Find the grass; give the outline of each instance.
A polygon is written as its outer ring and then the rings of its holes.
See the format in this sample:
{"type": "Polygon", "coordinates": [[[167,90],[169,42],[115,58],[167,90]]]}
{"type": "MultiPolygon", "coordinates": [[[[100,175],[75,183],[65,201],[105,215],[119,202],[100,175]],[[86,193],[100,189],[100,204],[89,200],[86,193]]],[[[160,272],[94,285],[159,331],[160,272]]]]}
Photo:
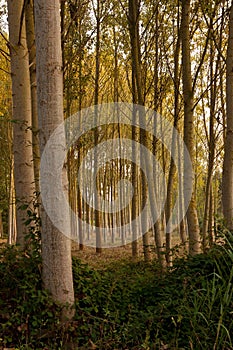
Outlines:
{"type": "Polygon", "coordinates": [[[0,292],[0,348],[48,350],[59,349],[128,349],[132,350],[149,349],[200,349],[228,350],[233,349],[232,339],[233,327],[233,291],[232,287],[233,277],[233,246],[229,240],[225,246],[216,246],[205,254],[192,257],[184,257],[175,260],[173,268],[162,274],[155,260],[146,265],[142,260],[133,262],[128,259],[128,248],[121,251],[108,252],[110,258],[96,256],[87,263],[92,251],[86,252],[85,262],[77,256],[73,258],[73,271],[76,302],[76,313],[73,322],[61,323],[59,319],[59,307],[52,302],[48,293],[42,290],[40,273],[41,269],[40,256],[23,255],[14,247],[2,247],[0,251],[0,278],[2,282],[0,292]]]}

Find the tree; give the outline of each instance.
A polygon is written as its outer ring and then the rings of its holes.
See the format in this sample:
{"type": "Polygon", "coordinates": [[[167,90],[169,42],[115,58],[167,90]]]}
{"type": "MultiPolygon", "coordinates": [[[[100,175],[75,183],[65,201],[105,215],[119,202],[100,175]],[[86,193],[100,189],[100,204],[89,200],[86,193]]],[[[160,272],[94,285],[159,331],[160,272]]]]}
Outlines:
{"type": "MultiPolygon", "coordinates": [[[[37,53],[36,57],[37,67],[37,84],[38,112],[40,135],[40,153],[42,156],[46,143],[57,126],[63,122],[63,82],[60,21],[60,0],[35,0],[35,24],[36,46],[37,53]]],[[[72,307],[74,303],[74,298],[72,274],[71,247],[70,239],[68,238],[54,226],[42,204],[41,214],[42,224],[42,275],[44,286],[52,295],[53,299],[63,305],[68,304],[70,308],[64,308],[61,317],[72,318],[73,313],[72,307]]],[[[65,215],[62,211],[58,213],[63,224],[70,228],[70,218],[65,215]]],[[[51,205],[56,206],[56,202],[61,199],[53,198],[48,194],[51,205]]],[[[64,181],[67,183],[67,175],[64,167],[63,172],[64,181]]],[[[53,174],[48,174],[48,179],[42,179],[44,182],[49,181],[49,175],[53,176],[53,174]]],[[[56,147],[66,147],[61,143],[56,147]]],[[[58,208],[62,208],[59,204],[58,208]]]]}
{"type": "MultiPolygon", "coordinates": [[[[180,53],[180,33],[179,12],[180,10],[178,5],[178,10],[177,29],[178,33],[177,34],[177,40],[175,45],[174,54],[174,114],[172,142],[172,146],[173,154],[176,154],[178,145],[177,144],[177,140],[174,132],[178,127],[179,120],[180,98],[179,90],[180,84],[180,67],[179,63],[180,53]]],[[[166,205],[165,209],[166,217],[167,224],[172,214],[172,207],[174,186],[176,171],[175,162],[171,156],[170,165],[168,179],[166,205]]],[[[171,262],[172,256],[171,257],[172,240],[172,228],[166,225],[166,256],[167,264],[171,266],[171,262]]]]}
{"type": "MultiPolygon", "coordinates": [[[[146,99],[145,86],[145,79],[143,79],[142,59],[140,35],[139,25],[140,17],[140,1],[129,0],[128,3],[129,11],[128,18],[131,49],[132,77],[132,81],[133,103],[140,105],[139,110],[134,106],[133,110],[138,114],[140,129],[139,135],[140,143],[145,146],[149,150],[153,149],[152,140],[147,136],[146,129],[146,125],[147,121],[145,105],[146,104],[145,97],[146,99]]],[[[156,195],[154,185],[155,179],[153,176],[153,169],[150,158],[146,153],[145,157],[142,150],[142,155],[140,154],[141,167],[146,169],[147,180],[144,176],[142,176],[140,190],[140,210],[142,210],[148,200],[150,207],[150,211],[154,228],[156,245],[156,249],[159,261],[161,265],[164,265],[164,256],[162,253],[162,246],[160,218],[157,217],[157,212],[156,195]],[[146,188],[150,186],[149,190],[146,188]],[[148,186],[147,186],[146,181],[148,182],[148,186]]],[[[149,221],[149,216],[147,212],[141,222],[141,229],[144,234],[143,236],[144,254],[145,261],[150,261],[150,252],[149,231],[145,232],[146,225],[149,221]]],[[[133,142],[136,135],[132,135],[133,142]]]]}
{"type": "Polygon", "coordinates": [[[31,95],[30,86],[29,61],[26,37],[25,20],[25,16],[22,11],[24,2],[23,0],[16,1],[8,0],[8,11],[9,33],[11,64],[12,88],[13,110],[13,141],[15,184],[17,207],[17,243],[23,247],[25,243],[25,236],[26,228],[24,224],[25,218],[25,211],[21,208],[30,204],[33,198],[35,189],[33,165],[32,143],[31,122],[31,95]]]}
{"type": "MultiPolygon", "coordinates": [[[[145,102],[143,94],[142,72],[141,61],[141,51],[140,44],[139,27],[140,5],[139,1],[133,0],[129,0],[128,4],[129,8],[129,13],[128,17],[131,47],[132,73],[132,85],[134,86],[133,93],[134,91],[133,102],[141,106],[145,106],[145,102]]],[[[143,236],[144,254],[145,261],[150,261],[149,240],[149,232],[145,232],[143,236]]],[[[142,127],[140,130],[140,142],[142,143],[146,141],[145,131],[143,127],[145,123],[145,114],[144,116],[141,110],[139,114],[139,122],[142,127]]],[[[141,187],[141,210],[145,206],[148,193],[147,194],[146,187],[145,179],[143,176],[141,187]]],[[[142,227],[141,229],[143,233],[144,227],[147,223],[148,218],[145,218],[141,223],[142,227]]],[[[136,108],[134,106],[133,111],[137,114],[136,108]]],[[[133,140],[134,142],[135,135],[133,135],[133,140]]],[[[145,160],[141,159],[141,163],[145,160]]]]}
{"type": "MultiPolygon", "coordinates": [[[[208,240],[210,245],[213,243],[212,228],[211,228],[213,219],[212,217],[213,215],[211,207],[212,205],[212,190],[213,172],[214,168],[217,139],[215,127],[215,116],[217,113],[217,106],[216,104],[218,96],[218,82],[217,77],[220,66],[220,56],[218,53],[216,58],[215,53],[214,41],[212,39],[210,42],[209,65],[210,75],[209,79],[210,81],[210,85],[209,92],[210,96],[209,101],[210,99],[209,107],[210,111],[209,122],[209,132],[207,132],[208,152],[208,165],[206,185],[205,194],[205,205],[203,219],[202,232],[203,250],[205,251],[208,246],[208,240]]],[[[209,21],[209,34],[214,32],[214,28],[213,24],[215,15],[216,17],[217,7],[217,3],[216,1],[214,10],[210,7],[211,11],[212,9],[209,21]]],[[[222,40],[220,34],[220,45],[222,40]]]]}
{"type": "Polygon", "coordinates": [[[232,115],[233,107],[233,2],[230,9],[229,34],[228,41],[226,70],[227,68],[226,77],[226,111],[227,123],[226,128],[225,149],[223,169],[222,189],[222,193],[223,211],[226,222],[227,228],[233,232],[233,113],[232,115]]]}
{"type": "Polygon", "coordinates": [[[36,79],[36,54],[35,39],[34,16],[34,8],[33,1],[29,0],[25,7],[25,12],[26,32],[27,44],[29,55],[30,82],[31,96],[31,109],[32,117],[31,115],[32,131],[32,139],[33,157],[33,161],[35,181],[35,188],[38,196],[39,190],[39,170],[40,162],[39,151],[38,128],[37,102],[36,79]]]}
{"type": "Polygon", "coordinates": [[[12,156],[12,123],[10,122],[11,118],[11,88],[10,65],[10,61],[9,52],[7,46],[8,42],[4,33],[1,33],[0,40],[0,108],[0,146],[1,150],[0,167],[0,211],[2,212],[3,228],[3,232],[7,234],[7,216],[9,215],[11,184],[12,156]]]}
{"type": "MultiPolygon", "coordinates": [[[[101,4],[100,0],[97,0],[97,4],[96,9],[94,9],[95,16],[96,20],[96,40],[95,47],[96,45],[95,62],[95,79],[94,98],[94,102],[95,108],[94,112],[95,126],[98,122],[98,115],[99,93],[100,67],[100,46],[101,24],[101,4]]],[[[101,222],[100,207],[99,194],[96,190],[94,194],[95,210],[95,216],[96,238],[96,252],[101,254],[102,250],[102,239],[100,230],[101,222]]],[[[94,169],[97,170],[98,166],[98,153],[97,148],[99,136],[98,133],[98,128],[96,128],[94,134],[95,151],[94,152],[94,169]]],[[[98,180],[100,179],[96,178],[96,188],[98,180]]]]}
{"type": "MultiPolygon", "coordinates": [[[[194,161],[194,113],[193,90],[191,70],[190,43],[190,34],[189,30],[190,14],[190,0],[182,0],[182,9],[181,30],[182,52],[183,80],[184,113],[184,141],[186,145],[190,155],[191,160],[194,161]]],[[[192,196],[188,208],[187,212],[187,216],[189,239],[189,251],[191,255],[195,254],[200,253],[200,232],[196,204],[195,194],[192,188],[194,182],[192,170],[189,166],[188,168],[185,161],[184,168],[184,187],[185,191],[192,191],[192,196]]]]}

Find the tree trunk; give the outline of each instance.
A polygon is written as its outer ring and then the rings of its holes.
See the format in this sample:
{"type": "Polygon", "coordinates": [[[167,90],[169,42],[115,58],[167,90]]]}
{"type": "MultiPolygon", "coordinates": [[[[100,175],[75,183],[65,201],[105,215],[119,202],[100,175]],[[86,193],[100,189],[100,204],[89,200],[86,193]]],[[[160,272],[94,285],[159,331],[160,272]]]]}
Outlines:
{"type": "Polygon", "coordinates": [[[209,212],[208,229],[208,233],[209,243],[210,247],[212,247],[214,242],[214,212],[213,193],[213,189],[211,185],[210,191],[210,195],[209,212]]]}
{"type": "MultiPolygon", "coordinates": [[[[176,156],[177,150],[177,140],[176,136],[175,131],[178,127],[179,117],[179,104],[180,106],[179,97],[179,91],[180,83],[179,72],[180,42],[179,19],[178,15],[178,21],[177,25],[178,29],[178,36],[174,53],[174,117],[173,126],[174,128],[172,138],[172,149],[174,156],[176,156]]],[[[172,213],[172,200],[173,196],[174,184],[176,172],[176,166],[173,157],[171,157],[167,186],[167,194],[165,211],[166,217],[166,224],[168,223],[172,213]]],[[[172,245],[172,227],[168,224],[166,227],[166,257],[167,265],[170,266],[172,265],[172,251],[171,253],[172,245]]]]}
{"type": "MultiPolygon", "coordinates": [[[[132,222],[131,226],[132,230],[132,255],[133,259],[137,258],[139,254],[138,248],[139,228],[138,220],[136,220],[139,214],[139,178],[138,169],[136,164],[137,158],[139,155],[135,146],[135,142],[139,142],[139,134],[138,130],[135,126],[137,121],[135,106],[133,106],[133,115],[132,136],[131,134],[132,140],[132,163],[131,178],[132,184],[134,191],[133,199],[131,207],[131,216],[132,222]]],[[[135,92],[135,84],[133,76],[132,79],[133,92],[135,92]]],[[[133,100],[134,98],[134,93],[133,95],[133,100]]]]}
{"type": "Polygon", "coordinates": [[[4,234],[3,227],[2,215],[2,211],[0,209],[0,238],[3,238],[4,234]]]}
{"type": "MultiPolygon", "coordinates": [[[[215,63],[214,56],[214,47],[211,41],[210,56],[210,109],[209,132],[209,149],[208,166],[207,179],[205,193],[206,194],[205,199],[205,206],[203,222],[202,233],[203,250],[205,251],[209,245],[210,241],[208,242],[210,236],[208,235],[209,223],[212,225],[212,214],[210,211],[211,207],[212,209],[211,202],[212,182],[213,178],[213,174],[215,155],[215,147],[216,141],[214,131],[214,127],[216,111],[215,105],[216,107],[217,87],[217,82],[215,78],[217,75],[219,67],[219,58],[217,59],[216,66],[216,71],[214,72],[213,68],[215,63]]],[[[211,18],[211,27],[213,21],[211,18]]]]}
{"type": "MultiPolygon", "coordinates": [[[[129,0],[129,27],[131,44],[132,66],[132,78],[136,82],[134,82],[136,89],[136,99],[135,103],[139,104],[140,106],[144,106],[143,90],[142,86],[141,67],[141,54],[140,49],[139,26],[139,15],[140,11],[139,4],[138,0],[129,0]]],[[[144,220],[141,221],[143,235],[144,257],[145,261],[150,261],[149,236],[149,232],[144,232],[144,228],[147,224],[148,218],[145,216],[144,220]]],[[[145,115],[143,115],[141,109],[139,113],[140,133],[140,143],[146,146],[147,142],[145,130],[143,126],[145,123],[145,115]]],[[[144,176],[142,178],[141,191],[141,211],[146,203],[147,196],[146,185],[144,176]]],[[[146,161],[140,156],[141,162],[146,161]]]]}
{"type": "MultiPolygon", "coordinates": [[[[35,26],[37,57],[37,80],[38,112],[40,135],[40,154],[42,155],[46,143],[57,126],[63,122],[63,84],[62,61],[60,23],[60,0],[35,0],[35,26]]],[[[42,223],[42,275],[44,288],[50,291],[52,296],[55,301],[70,306],[63,308],[61,318],[72,318],[74,313],[72,309],[74,302],[74,296],[72,274],[71,247],[71,241],[61,232],[54,226],[42,205],[41,213],[42,223]]],[[[58,214],[63,225],[68,227],[67,233],[70,229],[70,218],[62,211],[61,200],[60,196],[52,199],[50,195],[49,200],[51,206],[57,206],[56,211],[61,210],[58,214]]],[[[65,147],[65,134],[63,133],[58,141],[56,147],[60,149],[65,147]]],[[[67,185],[67,176],[65,168],[63,166],[63,179],[67,185]]],[[[57,162],[51,157],[51,162],[54,162],[54,170],[57,162]]],[[[54,174],[48,174],[48,176],[54,177],[54,174]]],[[[46,183],[46,178],[41,180],[46,183]]],[[[58,153],[58,149],[53,151],[58,153]]]]}
{"type": "MultiPolygon", "coordinates": [[[[182,12],[181,29],[182,51],[183,80],[184,111],[184,140],[192,162],[194,159],[194,115],[193,108],[194,110],[193,94],[191,70],[190,45],[190,34],[189,30],[190,12],[190,0],[182,0],[182,12]]],[[[189,254],[194,255],[200,253],[200,232],[198,218],[197,214],[195,194],[193,190],[194,179],[192,169],[184,162],[184,194],[192,190],[192,194],[190,203],[184,203],[186,208],[188,205],[187,215],[189,242],[189,254]]]]}
{"type": "MultiPolygon", "coordinates": [[[[100,0],[97,0],[96,18],[97,28],[96,40],[95,73],[95,80],[94,103],[94,117],[95,119],[94,124],[97,125],[98,121],[98,113],[99,93],[99,89],[100,67],[100,29],[101,24],[100,17],[100,0]]],[[[99,194],[97,189],[95,195],[95,216],[96,238],[96,253],[102,253],[102,240],[100,226],[101,226],[100,205],[99,194]]],[[[94,134],[94,143],[95,147],[94,154],[94,169],[97,170],[98,164],[98,152],[96,147],[98,144],[98,128],[96,128],[94,134]]],[[[96,178],[96,188],[98,189],[97,183],[99,178],[96,178]]]]}
{"type": "Polygon", "coordinates": [[[182,153],[181,146],[179,142],[178,143],[178,149],[177,147],[178,155],[178,167],[179,195],[180,200],[179,203],[179,217],[183,218],[180,223],[179,228],[181,241],[183,246],[184,250],[187,251],[187,239],[186,224],[186,220],[184,212],[184,204],[183,191],[184,187],[183,180],[183,170],[182,153]]]}
{"type": "Polygon", "coordinates": [[[32,121],[32,139],[33,157],[33,161],[35,181],[35,189],[38,195],[39,191],[39,175],[40,159],[39,148],[38,125],[37,100],[36,77],[36,54],[35,39],[34,16],[34,8],[32,0],[30,0],[26,5],[25,11],[26,25],[26,33],[29,56],[30,79],[31,97],[32,121]]]}
{"type": "Polygon", "coordinates": [[[9,201],[8,220],[8,244],[15,244],[16,242],[17,233],[16,218],[16,210],[15,195],[15,191],[14,172],[14,160],[12,157],[12,163],[10,175],[10,180],[9,197],[9,201]]]}
{"type": "Polygon", "coordinates": [[[17,243],[24,247],[25,243],[25,234],[27,230],[24,224],[26,217],[25,210],[19,209],[24,205],[29,205],[33,198],[35,189],[34,184],[33,158],[32,149],[31,116],[31,95],[30,86],[29,61],[26,37],[25,22],[25,14],[22,12],[24,0],[20,0],[16,1],[8,0],[8,10],[9,32],[11,63],[13,109],[13,118],[14,122],[13,131],[14,172],[15,186],[17,205],[17,243]],[[22,15],[22,24],[21,21],[21,13],[22,15]]]}
{"type": "Polygon", "coordinates": [[[227,53],[227,62],[226,85],[226,117],[227,121],[226,130],[225,149],[223,169],[222,189],[223,193],[222,194],[223,212],[227,227],[231,231],[233,231],[233,113],[232,115],[233,107],[233,4],[232,2],[230,12],[229,33],[227,53]]]}

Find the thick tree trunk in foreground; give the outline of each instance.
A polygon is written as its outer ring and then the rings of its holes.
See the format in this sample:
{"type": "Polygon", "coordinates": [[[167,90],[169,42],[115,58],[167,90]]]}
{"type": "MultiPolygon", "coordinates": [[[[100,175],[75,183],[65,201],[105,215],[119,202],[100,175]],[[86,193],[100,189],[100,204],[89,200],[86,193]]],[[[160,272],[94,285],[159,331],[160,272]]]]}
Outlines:
{"type": "MultiPolygon", "coordinates": [[[[186,145],[190,155],[191,160],[194,161],[194,115],[193,111],[194,107],[192,82],[191,69],[190,46],[190,35],[189,31],[190,11],[190,0],[182,0],[182,16],[181,29],[182,51],[183,79],[184,110],[184,141],[186,145]]],[[[196,202],[195,195],[192,188],[194,182],[192,169],[188,166],[186,166],[186,161],[184,167],[184,191],[192,191],[191,199],[188,207],[187,216],[189,239],[189,254],[194,255],[200,253],[201,249],[200,244],[200,232],[198,219],[196,206],[196,202]]],[[[186,202],[186,207],[188,204],[186,202]]]]}
{"type": "MultiPolygon", "coordinates": [[[[35,0],[35,26],[37,57],[37,80],[38,112],[40,135],[40,153],[42,154],[46,143],[56,127],[63,122],[63,84],[62,61],[61,43],[60,22],[60,4],[59,0],[35,0]]],[[[71,241],[54,226],[42,206],[41,212],[42,218],[42,248],[43,278],[44,288],[50,291],[54,300],[62,304],[67,304],[71,307],[74,303],[74,296],[72,274],[71,245],[71,241]]],[[[70,229],[70,219],[62,211],[59,215],[63,224],[70,229]]],[[[64,309],[62,317],[72,318],[74,311],[70,308],[64,309]]],[[[59,196],[55,198],[49,198],[51,205],[56,206],[61,199],[59,196]]],[[[62,144],[57,147],[63,147],[66,146],[62,144]]],[[[67,179],[67,174],[63,174],[67,179]]],[[[61,139],[64,139],[61,134],[61,139]]]]}
{"type": "Polygon", "coordinates": [[[29,63],[28,51],[27,47],[25,25],[25,16],[21,22],[21,16],[24,0],[8,0],[8,11],[9,33],[10,46],[11,64],[12,86],[13,108],[13,139],[15,186],[17,205],[17,243],[23,247],[25,243],[25,234],[27,231],[24,223],[26,216],[25,210],[19,209],[23,204],[28,204],[32,201],[34,193],[34,178],[33,163],[32,144],[31,121],[31,95],[30,86],[29,63]]]}
{"type": "Polygon", "coordinates": [[[227,54],[227,59],[226,94],[226,103],[227,125],[226,129],[225,150],[223,170],[223,194],[222,198],[224,215],[226,222],[227,228],[231,231],[233,231],[233,112],[233,49],[233,5],[232,3],[230,13],[229,34],[227,54]]]}

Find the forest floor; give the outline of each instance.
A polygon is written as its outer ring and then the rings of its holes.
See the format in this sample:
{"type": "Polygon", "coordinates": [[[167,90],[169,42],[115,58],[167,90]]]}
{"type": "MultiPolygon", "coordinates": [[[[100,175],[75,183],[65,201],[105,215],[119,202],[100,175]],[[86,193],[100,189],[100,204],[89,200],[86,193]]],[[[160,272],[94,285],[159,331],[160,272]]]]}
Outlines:
{"type": "MultiPolygon", "coordinates": [[[[104,269],[109,267],[113,263],[117,261],[126,262],[132,261],[136,262],[139,261],[143,261],[144,258],[143,253],[143,246],[142,239],[138,239],[138,258],[133,260],[132,257],[132,245],[130,244],[123,246],[111,248],[103,248],[101,254],[97,253],[94,247],[84,246],[84,250],[79,250],[78,245],[74,242],[72,245],[72,256],[76,257],[82,261],[82,263],[85,263],[96,269],[104,269]]],[[[156,257],[156,252],[155,254],[153,238],[152,235],[150,240],[151,248],[151,257],[152,259],[156,257]]],[[[180,240],[178,236],[173,237],[173,248],[180,246],[180,240]]],[[[175,256],[183,256],[182,249],[177,250],[175,256]]],[[[7,240],[0,238],[0,245],[7,243],[7,240]]]]}
{"type": "MultiPolygon", "coordinates": [[[[123,246],[111,248],[103,248],[102,253],[96,253],[95,248],[91,247],[85,246],[83,250],[79,250],[78,244],[72,243],[72,256],[76,257],[82,261],[82,262],[87,264],[94,268],[99,269],[104,269],[113,263],[117,261],[125,261],[127,262],[132,261],[136,262],[139,261],[143,261],[144,258],[143,253],[143,246],[142,239],[138,239],[138,258],[133,260],[132,257],[132,245],[130,244],[123,246]]],[[[174,249],[179,247],[181,243],[179,238],[176,234],[173,238],[172,246],[175,251],[175,256],[183,256],[183,250],[180,246],[180,249],[174,249]]],[[[154,239],[152,235],[150,239],[151,249],[151,259],[155,258],[156,256],[154,245],[154,239]]],[[[165,247],[165,240],[163,243],[165,247]]]]}
{"type": "MultiPolygon", "coordinates": [[[[89,265],[94,268],[100,269],[104,268],[108,266],[113,262],[114,262],[118,260],[124,261],[123,260],[131,261],[129,260],[132,259],[132,251],[131,244],[128,244],[128,245],[120,247],[112,248],[105,248],[103,249],[101,255],[100,253],[96,253],[95,248],[84,246],[84,250],[80,250],[74,246],[72,250],[72,255],[80,259],[83,263],[87,263],[89,265]]],[[[140,246],[138,259],[139,261],[143,259],[143,251],[142,246],[140,246]]]]}
{"type": "MultiPolygon", "coordinates": [[[[0,240],[0,278],[1,282],[0,295],[0,349],[41,350],[86,350],[91,349],[106,350],[193,349],[197,350],[210,349],[233,350],[233,321],[232,317],[233,301],[232,295],[233,259],[231,240],[228,246],[217,245],[207,253],[175,260],[172,269],[162,272],[155,259],[155,255],[153,251],[151,264],[143,264],[143,244],[139,241],[139,255],[138,262],[132,262],[131,245],[103,250],[102,254],[96,254],[94,248],[86,247],[81,251],[73,245],[73,275],[76,309],[74,321],[61,323],[60,316],[60,308],[52,302],[49,294],[42,288],[41,273],[41,259],[36,255],[30,256],[12,247],[4,246],[4,240],[0,240]]],[[[174,255],[179,256],[183,255],[179,245],[179,237],[173,236],[174,255]]],[[[155,243],[151,235],[151,244],[155,243]]]]}

